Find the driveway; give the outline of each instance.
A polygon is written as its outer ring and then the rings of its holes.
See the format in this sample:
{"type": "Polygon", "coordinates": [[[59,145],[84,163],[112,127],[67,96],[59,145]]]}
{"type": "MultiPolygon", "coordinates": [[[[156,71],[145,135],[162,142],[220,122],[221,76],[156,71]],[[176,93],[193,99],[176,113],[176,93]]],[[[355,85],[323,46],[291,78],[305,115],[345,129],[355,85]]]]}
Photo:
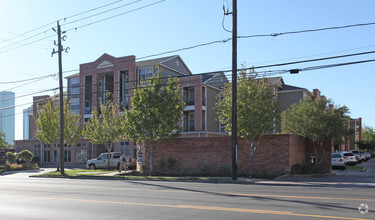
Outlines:
{"type": "Polygon", "coordinates": [[[354,172],[346,170],[335,170],[331,171],[336,175],[328,176],[313,176],[315,177],[307,176],[292,176],[281,178],[280,177],[279,181],[293,181],[300,182],[304,181],[311,182],[331,182],[348,184],[352,183],[371,185],[375,186],[375,158],[372,158],[366,162],[362,162],[359,166],[363,166],[367,168],[365,172],[354,172]]]}

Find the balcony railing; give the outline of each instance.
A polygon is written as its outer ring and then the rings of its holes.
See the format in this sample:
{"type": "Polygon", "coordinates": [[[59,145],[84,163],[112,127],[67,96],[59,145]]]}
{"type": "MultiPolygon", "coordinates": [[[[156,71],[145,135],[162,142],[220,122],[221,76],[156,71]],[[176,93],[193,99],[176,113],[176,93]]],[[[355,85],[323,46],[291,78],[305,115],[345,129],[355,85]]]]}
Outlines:
{"type": "Polygon", "coordinates": [[[92,112],[92,111],[91,107],[84,107],[84,114],[91,114],[92,112]]]}

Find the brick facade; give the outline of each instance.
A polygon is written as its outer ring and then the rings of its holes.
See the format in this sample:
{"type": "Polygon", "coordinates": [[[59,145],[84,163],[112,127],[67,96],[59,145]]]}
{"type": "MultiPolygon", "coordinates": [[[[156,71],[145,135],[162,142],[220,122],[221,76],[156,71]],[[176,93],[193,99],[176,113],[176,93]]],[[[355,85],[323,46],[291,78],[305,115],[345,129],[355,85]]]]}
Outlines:
{"type": "MultiPolygon", "coordinates": [[[[179,138],[172,142],[166,142],[161,144],[158,150],[154,155],[154,171],[157,173],[183,174],[191,174],[206,173],[219,174],[226,170],[230,172],[231,168],[231,139],[228,135],[221,137],[179,138]],[[176,162],[173,167],[168,167],[170,158],[176,162]]],[[[289,173],[293,164],[305,164],[309,163],[309,157],[313,151],[308,141],[300,136],[292,135],[264,135],[255,156],[254,167],[254,172],[258,174],[282,174],[289,173]]],[[[249,145],[242,139],[238,139],[238,175],[248,175],[250,171],[250,150],[249,145]]],[[[326,142],[324,146],[326,151],[325,156],[324,165],[327,170],[331,170],[331,147],[329,142],[326,142]]],[[[149,152],[144,150],[144,161],[143,165],[146,172],[149,170],[149,152]]]]}

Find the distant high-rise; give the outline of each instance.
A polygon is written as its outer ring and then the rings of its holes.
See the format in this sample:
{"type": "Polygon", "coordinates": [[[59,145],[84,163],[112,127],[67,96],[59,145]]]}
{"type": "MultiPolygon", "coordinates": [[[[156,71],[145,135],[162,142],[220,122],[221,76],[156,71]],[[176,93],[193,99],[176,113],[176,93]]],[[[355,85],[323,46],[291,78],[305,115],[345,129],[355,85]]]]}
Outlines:
{"type": "Polygon", "coordinates": [[[33,139],[33,122],[34,124],[33,116],[33,106],[32,106],[28,108],[23,110],[23,140],[33,139]]]}
{"type": "Polygon", "coordinates": [[[6,136],[5,140],[6,140],[8,144],[12,145],[14,144],[15,134],[15,98],[15,93],[10,91],[1,91],[0,94],[0,130],[4,132],[6,136]]]}

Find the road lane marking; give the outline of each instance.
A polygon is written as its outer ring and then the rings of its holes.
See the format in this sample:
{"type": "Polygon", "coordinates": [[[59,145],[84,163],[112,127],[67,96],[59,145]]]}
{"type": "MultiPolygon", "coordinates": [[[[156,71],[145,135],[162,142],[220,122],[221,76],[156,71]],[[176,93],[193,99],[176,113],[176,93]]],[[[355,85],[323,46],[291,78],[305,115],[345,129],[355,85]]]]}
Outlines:
{"type": "MultiPolygon", "coordinates": [[[[351,198],[329,197],[323,197],[305,196],[283,195],[278,195],[256,194],[246,194],[232,193],[214,192],[194,191],[194,189],[191,190],[193,191],[189,191],[189,189],[174,190],[156,189],[137,189],[125,188],[121,188],[117,190],[128,191],[136,191],[159,192],[167,192],[176,193],[199,194],[207,194],[220,195],[231,196],[254,197],[260,197],[279,198],[302,199],[306,199],[329,200],[337,200],[352,201],[375,202],[375,199],[361,198],[351,198]]],[[[93,187],[85,186],[75,186],[76,188],[87,189],[97,189],[97,187],[91,186],[93,187]]],[[[56,188],[56,186],[54,185],[46,185],[41,188],[56,188]]],[[[73,186],[70,186],[62,185],[58,187],[65,188],[73,188],[73,186]]],[[[13,185],[26,185],[29,187],[33,184],[27,185],[29,184],[18,184],[11,184],[13,185]]],[[[158,187],[162,187],[164,186],[160,186],[158,187]]],[[[104,189],[106,188],[101,188],[104,189]]]]}
{"type": "Polygon", "coordinates": [[[66,198],[48,197],[34,196],[18,196],[24,198],[42,199],[49,200],[72,201],[80,202],[101,203],[112,204],[131,205],[140,206],[157,207],[172,208],[187,209],[204,210],[215,211],[238,212],[243,213],[266,214],[291,216],[309,217],[328,219],[334,219],[357,220],[370,220],[370,219],[350,217],[331,216],[319,215],[310,214],[296,213],[287,211],[267,210],[254,209],[238,208],[222,207],[208,206],[186,205],[169,205],[157,204],[143,203],[121,202],[112,201],[96,200],[90,200],[82,199],[66,198]]]}

